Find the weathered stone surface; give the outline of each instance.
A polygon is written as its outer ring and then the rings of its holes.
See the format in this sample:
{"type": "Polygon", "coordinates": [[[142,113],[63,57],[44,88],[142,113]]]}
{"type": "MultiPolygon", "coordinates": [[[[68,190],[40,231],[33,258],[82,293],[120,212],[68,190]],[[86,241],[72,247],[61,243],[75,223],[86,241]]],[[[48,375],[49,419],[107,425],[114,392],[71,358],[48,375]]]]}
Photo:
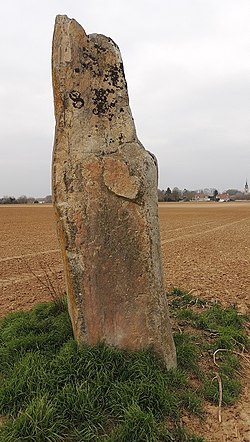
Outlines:
{"type": "Polygon", "coordinates": [[[53,159],[53,197],[58,223],[58,228],[66,273],[70,313],[75,336],[78,341],[93,344],[101,341],[124,348],[135,349],[151,346],[163,357],[168,368],[176,365],[175,351],[169,319],[167,303],[164,293],[161,263],[157,199],[157,165],[154,157],[144,149],[137,137],[129,105],[126,81],[119,49],[111,39],[97,34],[87,35],[79,24],[65,16],[57,16],[54,30],[52,64],[56,126],[53,159]]]}

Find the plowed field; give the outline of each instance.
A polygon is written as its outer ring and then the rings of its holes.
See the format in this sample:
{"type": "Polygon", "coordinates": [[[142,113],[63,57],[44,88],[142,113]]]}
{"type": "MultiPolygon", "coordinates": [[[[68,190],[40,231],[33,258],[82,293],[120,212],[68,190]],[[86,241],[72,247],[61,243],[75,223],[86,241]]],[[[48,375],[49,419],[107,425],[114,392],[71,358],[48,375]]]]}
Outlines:
{"type": "MultiPolygon", "coordinates": [[[[159,206],[163,263],[167,290],[177,287],[191,291],[198,296],[220,301],[225,305],[236,304],[242,313],[249,313],[250,307],[250,203],[163,203],[159,206]]],[[[33,206],[0,206],[0,316],[14,310],[31,308],[36,303],[47,300],[64,291],[62,265],[57,238],[53,210],[51,206],[37,205],[33,206]]],[[[245,384],[240,403],[223,411],[223,424],[217,424],[216,407],[209,407],[207,422],[201,427],[197,422],[200,431],[211,442],[237,441],[250,442],[249,367],[245,366],[245,384]]]]}
{"type": "Polygon", "coordinates": [[[192,290],[198,294],[210,299],[220,300],[224,304],[236,304],[243,313],[249,312],[250,304],[250,203],[194,203],[160,204],[161,239],[166,283],[168,289],[173,286],[192,290]]]}

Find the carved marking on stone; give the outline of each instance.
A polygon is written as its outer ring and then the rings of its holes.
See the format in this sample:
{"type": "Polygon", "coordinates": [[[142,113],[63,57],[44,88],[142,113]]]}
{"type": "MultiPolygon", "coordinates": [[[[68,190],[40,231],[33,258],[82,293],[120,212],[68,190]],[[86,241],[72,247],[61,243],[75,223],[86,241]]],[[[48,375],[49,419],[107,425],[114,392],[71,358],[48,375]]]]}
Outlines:
{"type": "Polygon", "coordinates": [[[81,97],[81,94],[77,91],[74,90],[69,93],[70,100],[71,99],[73,102],[73,107],[77,108],[78,109],[82,108],[84,105],[84,101],[81,97]]]}

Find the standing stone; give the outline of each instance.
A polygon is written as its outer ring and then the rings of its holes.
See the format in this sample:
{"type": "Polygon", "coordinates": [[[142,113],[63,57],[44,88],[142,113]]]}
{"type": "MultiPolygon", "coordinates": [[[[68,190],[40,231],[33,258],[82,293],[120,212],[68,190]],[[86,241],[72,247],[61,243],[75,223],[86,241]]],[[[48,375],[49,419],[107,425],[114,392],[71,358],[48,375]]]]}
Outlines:
{"type": "Polygon", "coordinates": [[[160,249],[157,197],[157,166],[155,158],[143,148],[137,137],[129,105],[127,88],[121,56],[118,47],[111,39],[99,34],[88,35],[76,21],[65,16],[57,16],[54,29],[52,63],[56,126],[53,159],[53,198],[66,275],[69,309],[75,337],[78,342],[92,344],[103,342],[122,348],[133,349],[152,347],[162,356],[168,369],[176,365],[176,358],[163,283],[160,249]]]}

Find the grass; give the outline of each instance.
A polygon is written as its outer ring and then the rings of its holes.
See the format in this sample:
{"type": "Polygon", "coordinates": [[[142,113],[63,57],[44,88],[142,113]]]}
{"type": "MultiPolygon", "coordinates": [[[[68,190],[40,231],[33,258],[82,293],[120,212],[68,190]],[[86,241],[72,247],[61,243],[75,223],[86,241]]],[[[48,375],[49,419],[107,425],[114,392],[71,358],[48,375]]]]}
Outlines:
{"type": "Polygon", "coordinates": [[[0,413],[4,418],[0,427],[0,442],[78,442],[91,441],[102,442],[203,442],[202,438],[187,433],[181,422],[182,414],[195,414],[202,418],[204,399],[218,403],[218,385],[211,370],[219,372],[223,385],[223,403],[232,404],[239,395],[240,385],[238,373],[240,363],[236,353],[248,345],[244,329],[244,320],[233,307],[225,310],[217,305],[210,305],[201,300],[197,301],[189,294],[177,290],[170,294],[170,305],[174,321],[178,366],[176,370],[167,371],[154,353],[147,349],[135,352],[121,350],[101,344],[94,347],[86,346],[78,347],[73,339],[71,325],[65,303],[51,303],[40,305],[29,312],[12,313],[0,322],[0,413]],[[213,352],[219,348],[226,350],[217,353],[218,367],[213,364],[213,352]]]}
{"type": "MultiPolygon", "coordinates": [[[[174,336],[177,344],[177,355],[186,357],[186,367],[182,366],[186,370],[191,367],[193,372],[201,380],[201,384],[200,388],[203,398],[215,403],[219,402],[219,394],[218,383],[216,380],[216,374],[220,377],[223,389],[222,403],[225,405],[232,405],[237,399],[241,391],[241,386],[239,372],[241,364],[241,354],[244,358],[244,353],[249,347],[249,343],[245,329],[247,318],[239,314],[235,306],[230,306],[226,308],[222,308],[218,303],[210,303],[202,299],[198,299],[187,293],[174,289],[170,296],[170,302],[172,310],[179,332],[174,336]],[[188,329],[188,334],[184,331],[188,329]],[[185,340],[186,344],[182,345],[185,340]]],[[[183,364],[180,360],[178,364],[183,364]]]]}

